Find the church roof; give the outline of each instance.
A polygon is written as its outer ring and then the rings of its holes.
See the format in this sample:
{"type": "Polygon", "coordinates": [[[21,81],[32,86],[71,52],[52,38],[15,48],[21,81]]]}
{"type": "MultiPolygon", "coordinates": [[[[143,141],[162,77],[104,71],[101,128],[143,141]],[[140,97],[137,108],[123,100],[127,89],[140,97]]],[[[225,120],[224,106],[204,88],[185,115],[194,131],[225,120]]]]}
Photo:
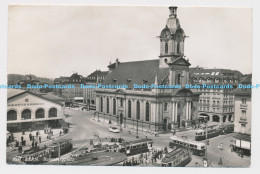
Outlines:
{"type": "Polygon", "coordinates": [[[138,61],[128,62],[121,62],[118,66],[118,67],[114,69],[111,73],[107,75],[103,83],[104,84],[119,85],[123,85],[123,84],[131,86],[131,85],[136,84],[141,85],[143,84],[150,85],[155,83],[155,76],[157,75],[158,84],[160,84],[168,75],[169,71],[167,68],[161,69],[159,67],[159,61],[160,60],[157,59],[153,60],[138,61]]]}

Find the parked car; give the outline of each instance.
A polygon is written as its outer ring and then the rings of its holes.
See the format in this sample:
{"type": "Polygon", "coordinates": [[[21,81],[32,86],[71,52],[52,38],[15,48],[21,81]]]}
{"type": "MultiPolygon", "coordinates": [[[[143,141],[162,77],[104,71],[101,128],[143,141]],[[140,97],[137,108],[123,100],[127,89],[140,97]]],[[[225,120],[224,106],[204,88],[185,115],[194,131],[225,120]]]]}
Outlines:
{"type": "Polygon", "coordinates": [[[120,133],[120,130],[116,127],[111,127],[110,126],[109,131],[115,133],[120,133]]]}

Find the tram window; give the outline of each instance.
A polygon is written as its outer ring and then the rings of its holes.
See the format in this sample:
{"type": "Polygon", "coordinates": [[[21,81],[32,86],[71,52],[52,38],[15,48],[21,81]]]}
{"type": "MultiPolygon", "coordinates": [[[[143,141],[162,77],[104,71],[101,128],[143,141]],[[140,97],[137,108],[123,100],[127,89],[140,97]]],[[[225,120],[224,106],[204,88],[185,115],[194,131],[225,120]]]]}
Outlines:
{"type": "Polygon", "coordinates": [[[126,149],[129,150],[130,148],[130,146],[127,146],[126,149]]]}
{"type": "Polygon", "coordinates": [[[147,144],[142,144],[142,147],[145,147],[146,145],[147,144]]]}
{"type": "Polygon", "coordinates": [[[191,146],[189,147],[194,148],[194,145],[192,144],[189,145],[191,146]]]}
{"type": "Polygon", "coordinates": [[[202,146],[201,145],[201,149],[204,149],[206,147],[202,146]]]}
{"type": "Polygon", "coordinates": [[[133,149],[137,148],[135,147],[137,146],[132,146],[133,149]]]}
{"type": "Polygon", "coordinates": [[[135,147],[140,148],[142,146],[139,144],[135,147]]]}
{"type": "Polygon", "coordinates": [[[194,146],[197,150],[197,145],[195,145],[194,146]]]}

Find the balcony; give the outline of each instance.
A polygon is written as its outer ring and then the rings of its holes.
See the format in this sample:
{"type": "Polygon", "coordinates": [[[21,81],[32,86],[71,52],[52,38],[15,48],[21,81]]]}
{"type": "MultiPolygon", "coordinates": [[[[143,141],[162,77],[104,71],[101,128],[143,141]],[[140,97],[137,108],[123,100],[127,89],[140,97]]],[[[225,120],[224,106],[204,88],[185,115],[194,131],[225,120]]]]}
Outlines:
{"type": "Polygon", "coordinates": [[[239,123],[247,124],[247,118],[245,116],[241,116],[243,117],[240,117],[239,123]]]}
{"type": "Polygon", "coordinates": [[[247,104],[240,104],[240,108],[247,108],[247,104]]]}

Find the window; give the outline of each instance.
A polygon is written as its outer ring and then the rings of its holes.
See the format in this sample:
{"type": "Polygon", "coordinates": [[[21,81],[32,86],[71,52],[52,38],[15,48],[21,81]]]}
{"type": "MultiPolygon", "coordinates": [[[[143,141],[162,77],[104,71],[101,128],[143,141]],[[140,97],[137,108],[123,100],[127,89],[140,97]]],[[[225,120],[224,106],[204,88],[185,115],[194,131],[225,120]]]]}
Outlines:
{"type": "Polygon", "coordinates": [[[241,113],[242,111],[242,116],[246,116],[246,110],[242,110],[241,113]]]}
{"type": "Polygon", "coordinates": [[[164,103],[164,111],[168,111],[168,103],[164,103]]]}
{"type": "Polygon", "coordinates": [[[181,74],[178,74],[177,80],[177,84],[181,84],[181,74]]]}
{"type": "Polygon", "coordinates": [[[101,101],[100,108],[101,112],[103,112],[103,97],[101,97],[101,101]]]}
{"type": "Polygon", "coordinates": [[[113,115],[116,115],[116,99],[113,99],[113,115]]]}
{"type": "Polygon", "coordinates": [[[246,98],[242,98],[242,104],[246,104],[246,98]]]}
{"type": "Polygon", "coordinates": [[[150,106],[148,102],[146,102],[146,119],[144,120],[149,121],[150,121],[150,106]]]}
{"type": "Polygon", "coordinates": [[[109,98],[107,98],[107,113],[109,113],[109,98]]]}
{"type": "Polygon", "coordinates": [[[26,119],[24,120],[28,119],[31,119],[31,110],[27,109],[25,109],[22,113],[22,119],[26,119]]]}
{"type": "Polygon", "coordinates": [[[15,110],[11,110],[7,112],[7,121],[16,120],[17,120],[17,112],[15,110]]]}
{"type": "Polygon", "coordinates": [[[140,102],[138,100],[137,103],[136,116],[137,120],[140,120],[140,102]]]}
{"type": "Polygon", "coordinates": [[[128,104],[128,118],[131,118],[131,101],[129,99],[128,104]]]}
{"type": "Polygon", "coordinates": [[[120,101],[120,107],[123,107],[123,98],[121,98],[120,101]]]}
{"type": "Polygon", "coordinates": [[[165,54],[168,54],[168,43],[165,43],[165,54]]]}
{"type": "Polygon", "coordinates": [[[49,111],[49,117],[57,117],[57,109],[55,108],[51,108],[49,111]]]}
{"type": "Polygon", "coordinates": [[[44,118],[44,110],[42,109],[38,109],[35,114],[35,118],[37,119],[42,118],[44,118]]]}
{"type": "Polygon", "coordinates": [[[177,54],[180,54],[180,43],[178,43],[177,46],[177,54]]]}

